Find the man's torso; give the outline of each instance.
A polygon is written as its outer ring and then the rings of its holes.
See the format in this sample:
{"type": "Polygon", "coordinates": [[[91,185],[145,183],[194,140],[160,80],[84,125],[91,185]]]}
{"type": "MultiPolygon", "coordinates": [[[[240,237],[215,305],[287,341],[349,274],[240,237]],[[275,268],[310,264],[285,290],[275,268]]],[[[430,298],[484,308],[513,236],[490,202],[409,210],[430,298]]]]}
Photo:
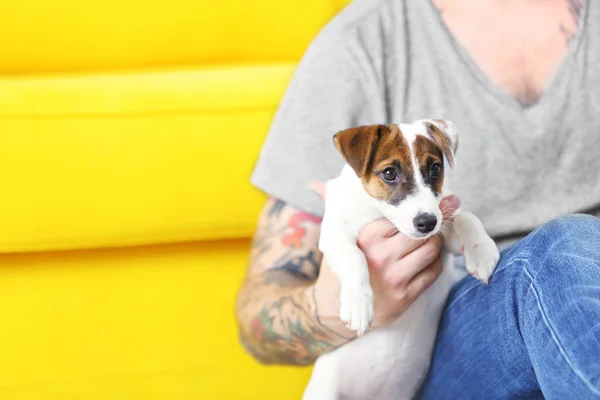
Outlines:
{"type": "Polygon", "coordinates": [[[578,22],[570,12],[569,3],[553,2],[529,5],[513,10],[513,22],[507,10],[470,10],[453,0],[440,0],[441,15],[430,2],[387,2],[397,19],[383,29],[391,38],[380,57],[385,58],[383,71],[391,88],[388,122],[409,121],[428,117],[455,120],[460,132],[457,167],[450,176],[451,187],[462,198],[465,208],[481,217],[490,233],[500,240],[519,236],[564,213],[590,212],[600,216],[600,144],[597,133],[600,129],[600,69],[600,4],[594,0],[579,10],[578,22]],[[562,34],[567,31],[573,32],[568,41],[562,34]],[[495,14],[505,21],[493,21],[495,14]],[[529,26],[522,26],[528,20],[532,21],[529,26]],[[404,60],[397,54],[407,54],[404,60]]]}

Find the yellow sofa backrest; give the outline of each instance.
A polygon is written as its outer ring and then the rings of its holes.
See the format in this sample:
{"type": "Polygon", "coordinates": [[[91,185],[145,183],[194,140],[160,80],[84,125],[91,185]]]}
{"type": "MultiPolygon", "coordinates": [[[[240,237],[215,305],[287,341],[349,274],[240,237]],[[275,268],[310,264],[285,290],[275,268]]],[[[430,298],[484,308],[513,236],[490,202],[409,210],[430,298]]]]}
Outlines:
{"type": "Polygon", "coordinates": [[[41,1],[37,0],[7,0],[0,3],[0,74],[62,72],[68,71],[176,66],[188,66],[210,63],[282,61],[297,61],[310,40],[330,17],[345,4],[347,0],[111,0],[96,1],[64,0],[41,1]]]}
{"type": "Polygon", "coordinates": [[[0,0],[0,53],[0,172],[0,253],[40,251],[247,237],[254,231],[257,214],[264,203],[264,195],[250,185],[249,177],[274,112],[301,55],[315,34],[349,0],[171,0],[167,1],[107,0],[100,2],[72,0],[0,0]]]}

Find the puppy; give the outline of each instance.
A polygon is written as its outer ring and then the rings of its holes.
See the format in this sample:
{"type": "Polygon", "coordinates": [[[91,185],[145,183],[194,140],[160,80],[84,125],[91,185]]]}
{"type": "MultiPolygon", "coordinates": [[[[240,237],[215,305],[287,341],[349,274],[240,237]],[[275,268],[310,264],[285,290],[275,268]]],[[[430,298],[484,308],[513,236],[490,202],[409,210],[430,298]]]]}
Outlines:
{"type": "Polygon", "coordinates": [[[453,282],[453,255],[464,254],[467,271],[487,284],[499,259],[499,251],[479,220],[473,214],[457,211],[453,217],[453,223],[442,230],[442,214],[439,207],[441,199],[451,194],[444,176],[446,164],[453,169],[458,142],[458,133],[453,122],[441,120],[419,120],[409,124],[361,126],[339,132],[334,137],[334,143],[346,161],[340,176],[326,183],[326,211],[322,222],[319,247],[341,284],[340,317],[359,337],[334,351],[319,357],[315,364],[312,376],[303,396],[305,400],[357,399],[364,400],[399,400],[413,398],[428,370],[441,314],[453,282]],[[442,252],[443,270],[439,278],[392,324],[365,333],[374,317],[373,298],[366,258],[357,245],[358,232],[368,223],[384,216],[403,234],[416,239],[426,239],[437,234],[442,234],[444,244],[442,252]]]}

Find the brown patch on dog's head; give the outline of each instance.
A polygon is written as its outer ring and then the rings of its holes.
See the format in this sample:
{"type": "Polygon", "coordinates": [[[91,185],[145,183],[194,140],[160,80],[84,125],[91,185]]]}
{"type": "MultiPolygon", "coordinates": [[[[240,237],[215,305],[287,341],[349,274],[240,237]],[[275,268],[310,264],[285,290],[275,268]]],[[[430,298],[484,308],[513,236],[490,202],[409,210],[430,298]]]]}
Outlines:
{"type": "Polygon", "coordinates": [[[387,202],[396,205],[415,189],[415,178],[410,156],[409,146],[397,125],[371,125],[347,129],[338,133],[334,137],[334,143],[345,159],[361,180],[366,191],[373,197],[387,202]]]}
{"type": "Polygon", "coordinates": [[[448,161],[451,168],[454,168],[455,164],[455,155],[458,145],[458,139],[455,126],[452,122],[444,120],[432,120],[429,122],[424,122],[425,125],[431,138],[442,151],[448,161]]]}
{"type": "Polygon", "coordinates": [[[353,169],[360,179],[370,168],[370,164],[373,158],[381,137],[389,132],[389,128],[385,125],[370,125],[368,126],[361,126],[347,129],[336,134],[333,138],[335,146],[339,150],[346,161],[353,169]]]}
{"type": "Polygon", "coordinates": [[[430,187],[433,192],[436,196],[441,194],[444,177],[443,154],[438,144],[425,136],[417,135],[413,145],[416,160],[420,170],[419,171],[426,186],[430,187]]]}

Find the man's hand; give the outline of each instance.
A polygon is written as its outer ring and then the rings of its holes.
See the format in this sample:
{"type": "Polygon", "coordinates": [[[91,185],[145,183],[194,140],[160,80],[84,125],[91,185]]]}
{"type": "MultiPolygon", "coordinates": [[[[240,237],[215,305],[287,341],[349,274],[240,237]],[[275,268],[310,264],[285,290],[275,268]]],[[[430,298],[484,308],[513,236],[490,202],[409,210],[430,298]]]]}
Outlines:
{"type": "MultiPolygon", "coordinates": [[[[357,244],[367,258],[374,295],[375,317],[371,327],[375,328],[389,324],[404,312],[439,276],[442,270],[440,255],[442,243],[441,237],[435,236],[426,240],[415,240],[397,232],[389,221],[381,219],[368,224],[360,233],[357,244]]],[[[321,264],[320,273],[315,285],[307,289],[306,295],[312,297],[316,315],[322,324],[338,334],[347,337],[353,333],[345,327],[339,316],[340,287],[338,280],[324,258],[321,264]]],[[[441,208],[446,219],[452,215],[460,205],[459,199],[453,196],[442,200],[441,208]]],[[[325,185],[317,181],[310,186],[324,199],[325,185]]]]}

